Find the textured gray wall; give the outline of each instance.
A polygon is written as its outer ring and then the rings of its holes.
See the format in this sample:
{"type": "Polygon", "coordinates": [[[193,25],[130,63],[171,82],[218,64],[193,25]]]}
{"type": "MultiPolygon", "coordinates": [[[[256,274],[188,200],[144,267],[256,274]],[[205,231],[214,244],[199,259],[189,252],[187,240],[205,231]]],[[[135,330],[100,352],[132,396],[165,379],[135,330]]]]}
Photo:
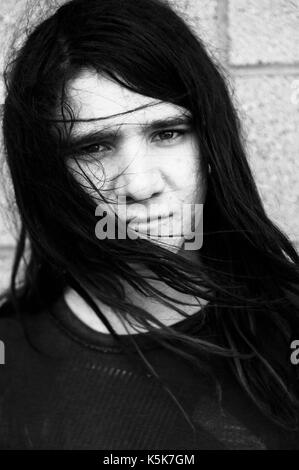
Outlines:
{"type": "MultiPolygon", "coordinates": [[[[192,27],[205,41],[209,49],[227,70],[233,92],[233,96],[243,119],[249,158],[254,173],[268,213],[279,226],[295,241],[299,242],[299,166],[298,162],[299,132],[299,0],[169,0],[172,5],[186,18],[192,27]]],[[[19,23],[20,13],[26,4],[25,0],[0,0],[0,39],[3,51],[9,42],[9,37],[14,29],[14,25],[19,23]]],[[[0,225],[0,288],[7,283],[9,268],[11,262],[13,238],[7,227],[7,218],[3,213],[0,225]]],[[[39,11],[45,0],[35,2],[39,11]]],[[[0,103],[3,98],[3,93],[0,86],[0,103]]],[[[6,209],[3,202],[2,209],[6,209]]]]}

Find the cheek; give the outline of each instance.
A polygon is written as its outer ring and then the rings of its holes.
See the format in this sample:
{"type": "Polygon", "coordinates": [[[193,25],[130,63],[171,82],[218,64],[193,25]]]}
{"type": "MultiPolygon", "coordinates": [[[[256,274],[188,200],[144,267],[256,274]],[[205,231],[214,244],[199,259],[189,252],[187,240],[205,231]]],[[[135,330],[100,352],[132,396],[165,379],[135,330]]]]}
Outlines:
{"type": "Polygon", "coordinates": [[[84,191],[89,193],[92,197],[98,191],[96,190],[102,189],[105,184],[106,174],[104,170],[103,166],[91,161],[91,162],[80,161],[78,165],[75,161],[70,161],[67,165],[70,172],[74,178],[81,186],[84,191]],[[92,187],[94,185],[96,189],[92,187]]]}
{"type": "Polygon", "coordinates": [[[176,187],[176,190],[188,193],[194,193],[202,183],[200,159],[198,148],[193,141],[179,147],[173,155],[169,155],[165,169],[167,172],[168,180],[171,185],[176,187]]]}

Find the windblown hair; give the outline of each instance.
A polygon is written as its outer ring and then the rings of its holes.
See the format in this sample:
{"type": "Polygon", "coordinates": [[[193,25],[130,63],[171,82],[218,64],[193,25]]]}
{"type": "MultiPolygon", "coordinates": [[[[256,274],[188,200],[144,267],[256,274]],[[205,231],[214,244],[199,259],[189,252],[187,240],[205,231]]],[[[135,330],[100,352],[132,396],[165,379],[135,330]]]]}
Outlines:
{"type": "MultiPolygon", "coordinates": [[[[6,96],[3,115],[4,149],[13,185],[20,223],[10,287],[3,295],[2,315],[9,311],[9,305],[22,317],[48,307],[63,294],[66,286],[71,286],[85,299],[120,344],[121,340],[91,297],[97,298],[113,309],[120,318],[130,323],[146,328],[161,345],[193,361],[197,352],[226,357],[232,371],[244,390],[265,415],[277,424],[289,429],[297,429],[299,412],[298,370],[290,364],[290,345],[294,333],[299,331],[299,284],[298,255],[290,241],[269,219],[263,207],[244,152],[239,122],[221,69],[207,52],[201,41],[164,0],[74,0],[65,4],[32,31],[6,67],[6,96]],[[197,265],[147,239],[127,240],[97,240],[94,234],[95,220],[95,202],[68,169],[66,149],[69,135],[76,118],[68,101],[67,88],[68,82],[85,69],[93,70],[100,74],[105,74],[130,90],[150,97],[182,106],[191,112],[204,168],[211,167],[204,211],[204,235],[197,265]],[[129,263],[142,263],[169,286],[208,301],[202,312],[204,322],[208,322],[216,340],[209,342],[197,336],[182,333],[164,325],[145,310],[129,303],[120,280],[124,280],[140,292],[157,298],[166,304],[170,299],[150,285],[146,278],[136,275],[129,263]],[[17,281],[21,263],[27,261],[22,283],[17,281]],[[185,353],[188,346],[193,354],[185,353]]],[[[147,367],[151,367],[135,344],[147,367]]],[[[178,304],[177,311],[184,315],[178,304]]]]}

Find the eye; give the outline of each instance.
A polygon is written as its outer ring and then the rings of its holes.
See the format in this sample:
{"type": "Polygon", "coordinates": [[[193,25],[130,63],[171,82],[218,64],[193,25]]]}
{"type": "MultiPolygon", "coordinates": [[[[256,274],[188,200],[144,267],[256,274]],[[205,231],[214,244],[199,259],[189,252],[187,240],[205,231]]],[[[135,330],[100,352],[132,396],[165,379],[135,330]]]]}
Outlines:
{"type": "Polygon", "coordinates": [[[96,154],[100,153],[101,154],[107,151],[111,150],[111,146],[109,144],[101,143],[93,143],[95,144],[91,144],[82,148],[81,151],[82,154],[96,154]]]}
{"type": "Polygon", "coordinates": [[[168,129],[170,130],[166,130],[160,131],[154,135],[153,141],[172,141],[178,139],[179,137],[184,135],[188,131],[182,129],[178,130],[168,129]]]}

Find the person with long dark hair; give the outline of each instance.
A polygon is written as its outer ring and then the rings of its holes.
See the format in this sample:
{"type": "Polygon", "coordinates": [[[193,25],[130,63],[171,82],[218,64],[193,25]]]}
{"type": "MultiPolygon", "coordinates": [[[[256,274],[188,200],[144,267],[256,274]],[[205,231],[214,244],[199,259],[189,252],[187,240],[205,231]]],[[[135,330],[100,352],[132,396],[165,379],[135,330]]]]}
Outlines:
{"type": "Polygon", "coordinates": [[[19,228],[10,285],[2,295],[0,314],[0,338],[5,346],[5,364],[1,366],[0,385],[1,403],[0,448],[24,449],[299,449],[299,366],[292,364],[290,344],[299,336],[299,258],[294,246],[267,216],[246,159],[239,122],[224,76],[201,42],[164,0],[71,0],[34,28],[8,63],[5,71],[6,93],[3,116],[4,151],[14,191],[19,228]],[[201,244],[187,242],[198,224],[202,234],[201,244]],[[119,236],[118,227],[128,228],[138,236],[119,236]],[[179,208],[191,208],[189,225],[179,208]],[[127,215],[115,211],[121,199],[127,215]]]}

